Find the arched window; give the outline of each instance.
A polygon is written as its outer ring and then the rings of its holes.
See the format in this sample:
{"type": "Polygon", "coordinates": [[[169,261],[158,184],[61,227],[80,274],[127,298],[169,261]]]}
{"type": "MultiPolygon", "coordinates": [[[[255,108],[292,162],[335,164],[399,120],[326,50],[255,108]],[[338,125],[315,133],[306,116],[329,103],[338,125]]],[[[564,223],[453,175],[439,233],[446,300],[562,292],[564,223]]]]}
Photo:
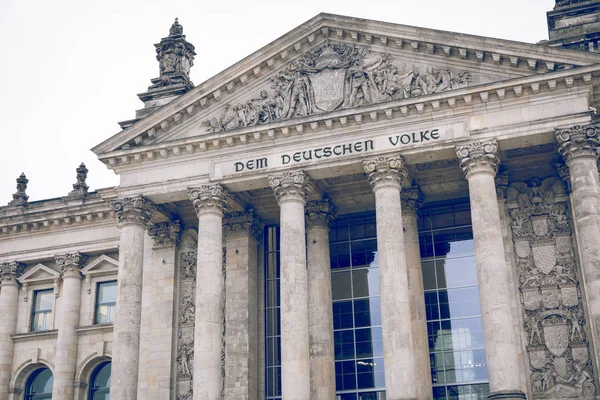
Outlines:
{"type": "Polygon", "coordinates": [[[97,367],[92,374],[90,383],[90,387],[89,400],[109,400],[110,381],[111,371],[111,362],[104,362],[97,367]]]}
{"type": "Polygon", "coordinates": [[[25,396],[25,400],[33,400],[52,399],[52,392],[53,376],[51,371],[47,368],[42,368],[35,371],[29,378],[27,382],[25,396]]]}

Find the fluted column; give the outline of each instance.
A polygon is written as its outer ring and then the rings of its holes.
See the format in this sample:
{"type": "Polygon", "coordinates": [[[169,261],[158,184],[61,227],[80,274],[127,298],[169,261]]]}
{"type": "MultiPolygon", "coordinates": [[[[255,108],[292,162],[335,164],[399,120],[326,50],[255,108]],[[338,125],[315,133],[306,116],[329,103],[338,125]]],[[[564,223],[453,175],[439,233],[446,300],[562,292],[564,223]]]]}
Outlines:
{"type": "Polygon", "coordinates": [[[595,125],[581,127],[575,126],[570,129],[556,130],[556,138],[559,145],[559,151],[569,169],[571,190],[572,212],[575,221],[577,245],[581,258],[581,262],[587,300],[587,311],[592,324],[590,323],[595,345],[596,361],[600,363],[600,183],[597,164],[599,155],[600,135],[600,127],[595,125]]]}
{"type": "Polygon", "coordinates": [[[137,400],[137,391],[139,356],[143,269],[144,241],[146,227],[154,210],[153,203],[140,196],[111,200],[110,206],[117,215],[120,229],[119,256],[119,264],[117,290],[116,312],[114,324],[111,383],[111,397],[123,400],[137,400]]]}
{"type": "Polygon", "coordinates": [[[404,230],[404,237],[405,255],[409,279],[409,291],[411,306],[412,334],[415,368],[416,398],[420,400],[432,400],[432,386],[427,327],[425,308],[423,280],[417,220],[417,214],[423,202],[423,195],[418,187],[414,187],[403,188],[401,194],[402,218],[404,230]]]}
{"type": "Polygon", "coordinates": [[[308,299],[305,228],[304,217],[304,208],[310,185],[309,177],[302,171],[295,171],[269,176],[269,182],[274,192],[280,207],[280,253],[281,265],[280,280],[281,350],[282,396],[285,400],[310,400],[310,376],[308,299]]]}
{"type": "Polygon", "coordinates": [[[228,193],[220,184],[214,184],[188,189],[188,195],[193,204],[198,216],[198,251],[195,312],[193,388],[193,400],[220,400],[224,389],[224,379],[222,368],[222,356],[224,313],[224,300],[223,296],[224,286],[223,263],[223,237],[222,226],[223,214],[230,200],[228,193]]]}
{"type": "Polygon", "coordinates": [[[305,218],[307,242],[308,296],[309,324],[309,344],[310,358],[311,400],[335,400],[335,375],[334,352],[332,300],[329,240],[329,226],[336,215],[336,210],[328,199],[320,201],[308,201],[305,208],[305,218]]]}
{"type": "Polygon", "coordinates": [[[9,387],[11,375],[13,355],[13,340],[11,337],[16,331],[17,312],[19,285],[17,278],[23,271],[24,267],[22,264],[15,262],[0,263],[0,308],[3,310],[0,313],[0,400],[8,400],[9,396],[9,387]]]}
{"type": "Polygon", "coordinates": [[[403,222],[401,208],[400,192],[407,173],[401,156],[385,156],[364,161],[364,169],[367,174],[375,195],[377,234],[378,264],[380,273],[379,277],[386,390],[386,399],[392,400],[416,399],[415,370],[415,359],[412,335],[411,306],[407,265],[405,256],[403,222]]]}
{"type": "Polygon", "coordinates": [[[519,345],[513,325],[511,298],[515,295],[512,284],[510,265],[506,260],[495,183],[494,179],[496,175],[500,161],[497,142],[494,140],[485,142],[476,142],[456,148],[456,152],[469,185],[469,189],[475,252],[481,308],[490,390],[489,399],[525,399],[525,395],[521,390],[519,351],[519,345]]]}
{"type": "Polygon", "coordinates": [[[226,215],[223,220],[223,231],[225,236],[226,256],[226,293],[225,302],[226,327],[225,342],[226,346],[225,371],[225,399],[240,400],[257,400],[258,396],[258,266],[258,245],[263,237],[264,229],[264,222],[251,210],[244,212],[238,212],[226,215]]]}

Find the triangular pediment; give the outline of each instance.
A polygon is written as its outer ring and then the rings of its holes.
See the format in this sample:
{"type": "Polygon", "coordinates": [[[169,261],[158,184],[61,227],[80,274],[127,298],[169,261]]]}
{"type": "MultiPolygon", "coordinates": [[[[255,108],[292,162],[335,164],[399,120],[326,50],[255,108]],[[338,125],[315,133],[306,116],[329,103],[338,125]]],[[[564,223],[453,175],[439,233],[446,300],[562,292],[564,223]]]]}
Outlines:
{"type": "Polygon", "coordinates": [[[270,124],[321,114],[402,100],[418,99],[476,86],[505,81],[598,63],[600,59],[598,55],[505,40],[487,38],[325,14],[321,14],[229,68],[93,149],[101,158],[112,152],[123,152],[187,138],[207,136],[260,126],[267,130],[270,124]]]}
{"type": "Polygon", "coordinates": [[[26,271],[18,278],[21,283],[30,285],[33,284],[44,283],[48,283],[60,278],[60,273],[49,267],[45,265],[40,263],[30,268],[26,271]]]}
{"type": "Polygon", "coordinates": [[[99,276],[112,275],[117,273],[118,269],[118,261],[106,255],[102,255],[97,258],[91,262],[81,271],[83,275],[88,277],[99,276]]]}

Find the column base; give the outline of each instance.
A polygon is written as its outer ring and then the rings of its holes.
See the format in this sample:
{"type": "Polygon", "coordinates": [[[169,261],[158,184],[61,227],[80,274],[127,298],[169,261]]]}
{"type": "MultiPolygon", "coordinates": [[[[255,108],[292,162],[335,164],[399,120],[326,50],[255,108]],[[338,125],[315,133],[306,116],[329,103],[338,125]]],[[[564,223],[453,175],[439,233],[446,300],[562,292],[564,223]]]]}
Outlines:
{"type": "Polygon", "coordinates": [[[518,391],[516,390],[514,391],[499,391],[492,393],[488,396],[488,400],[526,400],[526,395],[522,391],[518,391]]]}

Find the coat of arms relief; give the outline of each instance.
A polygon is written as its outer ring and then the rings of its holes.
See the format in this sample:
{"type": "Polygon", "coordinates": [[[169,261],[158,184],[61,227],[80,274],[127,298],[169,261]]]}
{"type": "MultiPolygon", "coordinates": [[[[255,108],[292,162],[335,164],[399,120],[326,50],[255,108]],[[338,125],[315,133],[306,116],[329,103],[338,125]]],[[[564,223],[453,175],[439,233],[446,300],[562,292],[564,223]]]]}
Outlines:
{"type": "Polygon", "coordinates": [[[508,191],[508,201],[513,202],[510,208],[512,235],[516,255],[520,289],[522,296],[524,326],[527,342],[527,349],[531,371],[530,379],[532,386],[534,399],[594,399],[597,391],[585,328],[586,320],[581,300],[577,264],[573,247],[571,226],[567,212],[567,199],[562,182],[556,178],[549,178],[542,181],[518,182],[512,183],[508,191]]]}
{"type": "Polygon", "coordinates": [[[442,92],[453,89],[467,87],[473,81],[469,71],[453,71],[447,68],[435,68],[431,66],[417,67],[397,62],[391,54],[371,51],[367,49],[340,44],[327,44],[312,51],[305,53],[288,65],[270,80],[270,88],[261,90],[255,97],[236,104],[225,104],[222,114],[202,122],[209,132],[218,132],[252,126],[342,109],[442,92]]]}

